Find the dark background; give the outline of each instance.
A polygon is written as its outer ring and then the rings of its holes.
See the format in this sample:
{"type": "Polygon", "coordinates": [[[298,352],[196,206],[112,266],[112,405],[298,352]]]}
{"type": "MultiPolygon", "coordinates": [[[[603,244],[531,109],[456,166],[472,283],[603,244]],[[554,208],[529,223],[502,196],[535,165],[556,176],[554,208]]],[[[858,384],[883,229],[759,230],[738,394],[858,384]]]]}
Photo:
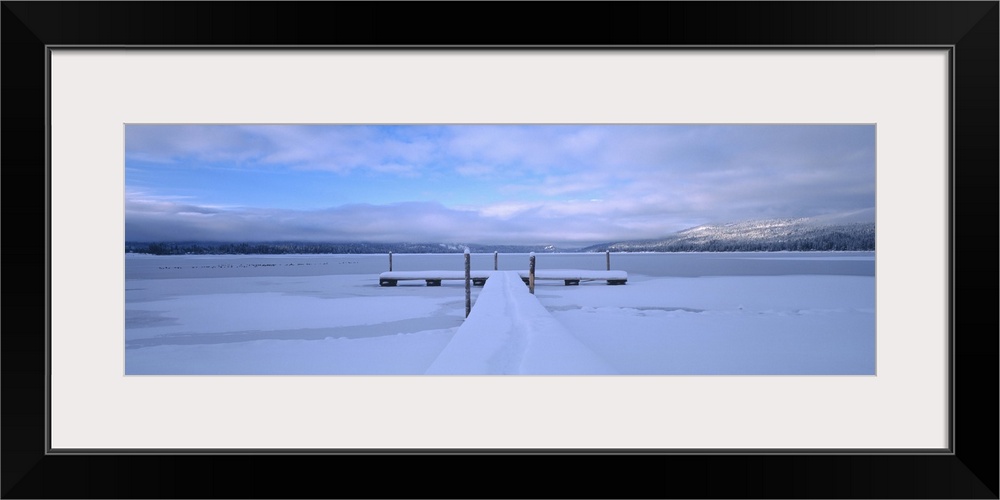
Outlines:
{"type": "Polygon", "coordinates": [[[998,498],[998,343],[996,254],[998,219],[998,2],[685,2],[545,3],[107,2],[1,2],[2,76],[3,259],[8,265],[8,285],[3,292],[2,373],[2,494],[4,498],[552,498],[998,498]],[[490,451],[467,455],[440,451],[348,454],[272,453],[146,453],[49,454],[46,439],[46,348],[48,309],[48,222],[46,146],[46,46],[127,45],[259,45],[470,45],[591,45],[776,46],[808,48],[819,46],[953,46],[954,93],[951,219],[953,397],[953,453],[895,454],[844,452],[732,454],[684,453],[490,451]]]}

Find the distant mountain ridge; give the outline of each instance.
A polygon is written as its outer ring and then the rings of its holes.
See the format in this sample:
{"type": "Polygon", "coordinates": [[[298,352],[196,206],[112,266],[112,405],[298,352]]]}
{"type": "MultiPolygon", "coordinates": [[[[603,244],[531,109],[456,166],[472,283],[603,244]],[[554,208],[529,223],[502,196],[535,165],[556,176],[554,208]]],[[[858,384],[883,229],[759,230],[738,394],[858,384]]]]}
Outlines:
{"type": "Polygon", "coordinates": [[[748,221],[726,224],[707,224],[684,230],[656,239],[630,240],[589,246],[580,250],[587,252],[611,251],[616,252],[715,252],[738,251],[875,251],[875,223],[852,220],[860,217],[830,216],[809,218],[794,218],[748,221]]]}
{"type": "Polygon", "coordinates": [[[550,245],[498,245],[445,243],[318,242],[125,242],[125,252],[161,255],[221,254],[226,255],[277,254],[355,254],[404,253],[461,253],[467,248],[473,253],[491,253],[495,251],[503,253],[616,252],[717,252],[740,251],[875,251],[875,232],[874,209],[804,218],[785,218],[702,225],[654,239],[629,240],[605,243],[579,248],[567,248],[550,245]]]}

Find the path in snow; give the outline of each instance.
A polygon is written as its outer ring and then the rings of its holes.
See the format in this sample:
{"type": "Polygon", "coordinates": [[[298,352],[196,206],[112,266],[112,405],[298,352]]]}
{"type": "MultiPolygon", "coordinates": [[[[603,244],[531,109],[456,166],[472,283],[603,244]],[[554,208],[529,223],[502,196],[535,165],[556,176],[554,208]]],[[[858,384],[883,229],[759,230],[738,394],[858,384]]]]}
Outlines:
{"type": "Polygon", "coordinates": [[[427,374],[554,374],[569,375],[592,374],[611,374],[616,373],[603,359],[581,343],[561,324],[547,310],[528,289],[517,272],[494,272],[481,291],[469,316],[428,370],[427,374]]]}

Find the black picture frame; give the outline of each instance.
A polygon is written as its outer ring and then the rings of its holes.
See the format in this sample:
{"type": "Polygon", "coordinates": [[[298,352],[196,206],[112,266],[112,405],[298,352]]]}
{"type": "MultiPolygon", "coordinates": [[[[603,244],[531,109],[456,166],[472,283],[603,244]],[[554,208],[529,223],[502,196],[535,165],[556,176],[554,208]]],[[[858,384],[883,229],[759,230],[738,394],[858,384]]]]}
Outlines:
{"type": "Polygon", "coordinates": [[[9,268],[2,341],[2,494],[4,498],[189,498],[415,497],[793,498],[998,498],[997,318],[992,308],[971,305],[980,298],[989,304],[997,290],[996,273],[980,265],[994,258],[998,223],[998,24],[999,2],[719,2],[519,3],[135,2],[3,2],[2,7],[2,97],[5,243],[1,250],[9,268]],[[554,47],[790,47],[950,47],[953,85],[950,256],[952,450],[946,454],[857,453],[723,454],[468,452],[361,452],[352,454],[196,453],[49,454],[46,430],[50,404],[47,398],[50,250],[47,150],[47,46],[82,47],[116,46],[197,47],[345,46],[554,47]]]}

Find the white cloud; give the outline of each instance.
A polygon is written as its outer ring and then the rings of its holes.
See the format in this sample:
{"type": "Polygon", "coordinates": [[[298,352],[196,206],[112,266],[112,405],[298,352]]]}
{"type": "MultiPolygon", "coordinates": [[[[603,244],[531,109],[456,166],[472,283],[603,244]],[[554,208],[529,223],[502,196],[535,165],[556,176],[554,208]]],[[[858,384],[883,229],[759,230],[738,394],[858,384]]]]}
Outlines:
{"type": "Polygon", "coordinates": [[[479,212],[482,216],[504,220],[509,219],[530,210],[535,210],[544,205],[536,202],[529,203],[521,202],[502,202],[488,205],[481,208],[479,212]]]}
{"type": "Polygon", "coordinates": [[[459,174],[466,177],[490,177],[496,172],[496,168],[490,165],[473,163],[465,164],[455,167],[455,171],[459,174]]]}
{"type": "MultiPolygon", "coordinates": [[[[127,237],[138,239],[138,235],[190,239],[272,239],[507,242],[605,241],[659,236],[700,223],[767,217],[792,217],[858,209],[874,206],[874,127],[656,126],[469,126],[331,127],[303,126],[130,126],[126,128],[126,162],[147,162],[231,171],[236,175],[248,167],[288,171],[281,189],[295,189],[290,179],[299,170],[343,173],[329,185],[358,187],[366,195],[375,181],[399,180],[378,193],[388,202],[336,206],[328,210],[242,208],[175,196],[156,196],[133,180],[126,198],[127,237]],[[455,204],[413,201],[440,199],[455,204]]],[[[225,200],[246,198],[248,207],[261,198],[227,190],[225,200]]],[[[144,179],[155,166],[127,170],[129,179],[144,179]]],[[[212,200],[198,185],[183,192],[199,192],[199,200],[212,200]]],[[[336,197],[324,191],[323,206],[336,197]]],[[[292,197],[275,197],[281,203],[292,197]]]]}

